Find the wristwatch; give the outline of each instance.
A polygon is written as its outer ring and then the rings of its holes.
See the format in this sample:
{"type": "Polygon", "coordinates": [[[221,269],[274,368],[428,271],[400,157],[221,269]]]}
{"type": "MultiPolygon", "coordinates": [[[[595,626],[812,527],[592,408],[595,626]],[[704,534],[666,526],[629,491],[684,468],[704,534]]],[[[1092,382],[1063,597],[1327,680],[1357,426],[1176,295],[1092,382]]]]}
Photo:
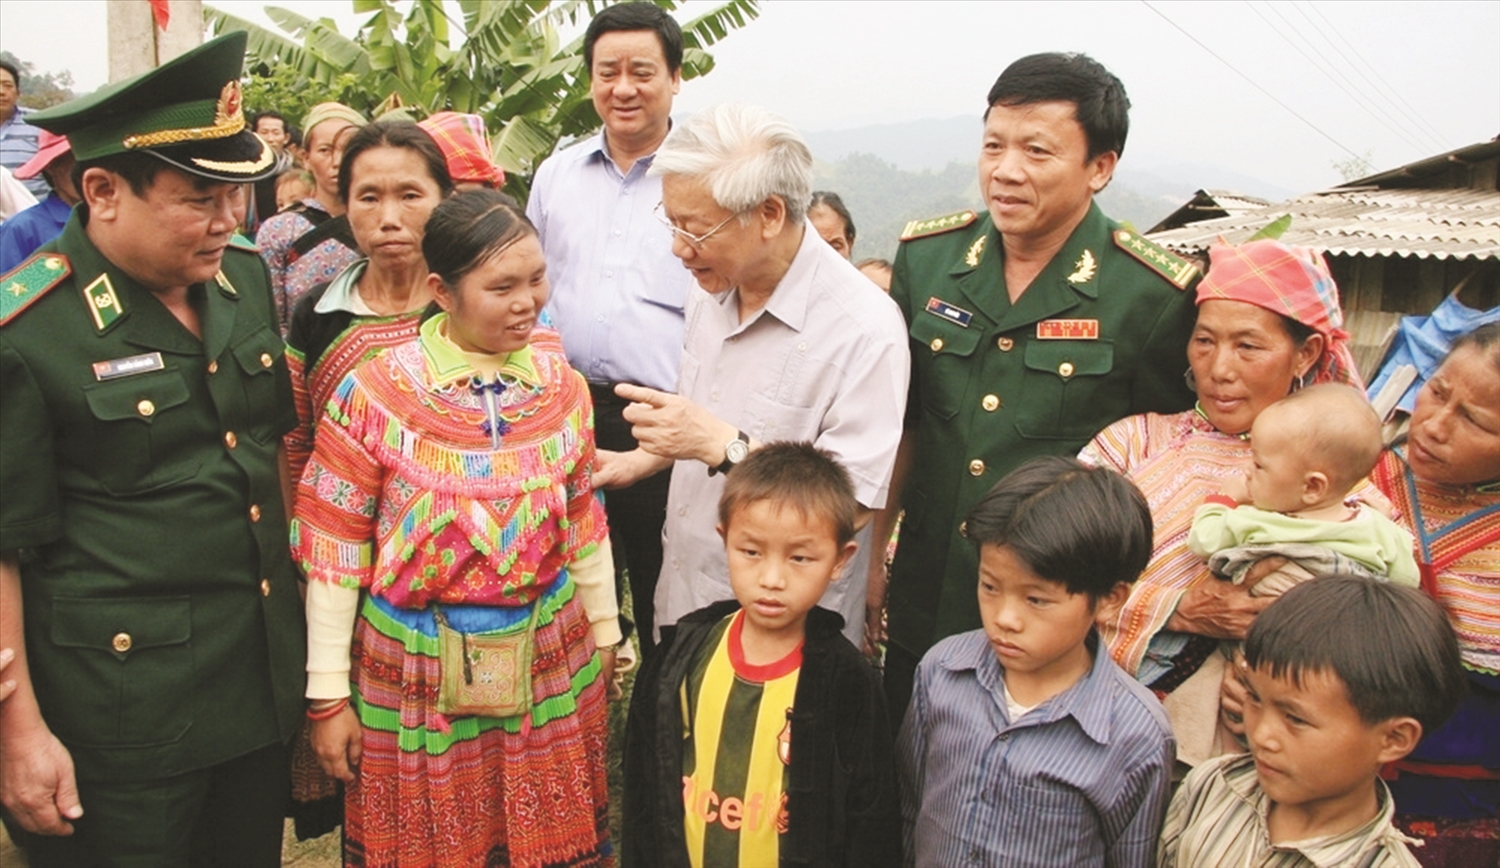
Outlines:
{"type": "Polygon", "coordinates": [[[738,431],[736,438],[728,442],[725,446],[725,460],[716,467],[710,467],[708,471],[710,476],[720,473],[726,474],[735,466],[741,462],[749,455],[749,437],[742,431],[738,431]]]}

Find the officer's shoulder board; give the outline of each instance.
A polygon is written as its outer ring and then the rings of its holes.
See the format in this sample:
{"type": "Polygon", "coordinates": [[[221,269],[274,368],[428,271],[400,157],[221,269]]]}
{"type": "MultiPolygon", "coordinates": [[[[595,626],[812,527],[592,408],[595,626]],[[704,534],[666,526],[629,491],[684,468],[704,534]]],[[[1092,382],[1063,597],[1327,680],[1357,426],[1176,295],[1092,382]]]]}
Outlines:
{"type": "Polygon", "coordinates": [[[1113,231],[1113,238],[1117,247],[1139,261],[1180,290],[1189,286],[1198,275],[1198,267],[1192,262],[1128,229],[1118,228],[1113,231]]]}
{"type": "Polygon", "coordinates": [[[229,248],[251,253],[259,253],[260,249],[252,240],[241,234],[236,232],[231,237],[229,243],[229,248]]]}
{"type": "Polygon", "coordinates": [[[7,324],[28,307],[72,274],[70,263],[66,257],[57,253],[37,253],[14,269],[0,277],[0,326],[7,324]]]}
{"type": "Polygon", "coordinates": [[[971,209],[929,219],[909,221],[904,227],[899,240],[903,242],[942,234],[966,227],[974,223],[978,218],[978,214],[971,209]]]}

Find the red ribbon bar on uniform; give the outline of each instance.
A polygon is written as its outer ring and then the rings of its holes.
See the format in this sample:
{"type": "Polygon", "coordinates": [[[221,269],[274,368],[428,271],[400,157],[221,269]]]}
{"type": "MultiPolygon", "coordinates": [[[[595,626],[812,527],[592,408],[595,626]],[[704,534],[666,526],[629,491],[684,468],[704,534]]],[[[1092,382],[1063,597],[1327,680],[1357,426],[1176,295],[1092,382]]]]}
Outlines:
{"type": "Polygon", "coordinates": [[[1099,336],[1099,321],[1095,319],[1053,319],[1038,322],[1036,337],[1043,340],[1062,339],[1073,339],[1096,340],[1099,336]]]}

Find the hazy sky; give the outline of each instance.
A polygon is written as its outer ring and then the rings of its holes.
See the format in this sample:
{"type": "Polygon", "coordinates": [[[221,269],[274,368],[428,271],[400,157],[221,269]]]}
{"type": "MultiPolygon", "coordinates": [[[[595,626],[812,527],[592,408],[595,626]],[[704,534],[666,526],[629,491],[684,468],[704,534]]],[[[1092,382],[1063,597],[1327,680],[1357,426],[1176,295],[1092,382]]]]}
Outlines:
{"type": "MultiPolygon", "coordinates": [[[[764,0],[760,18],[713,49],[719,66],[707,78],[685,84],[676,106],[680,115],[730,99],[764,104],[809,131],[980,113],[989,85],[1010,60],[1039,50],[1084,51],[1094,56],[1122,78],[1132,99],[1132,129],[1124,161],[1142,166],[1195,162],[1223,164],[1290,189],[1308,190],[1340,181],[1332,162],[1368,152],[1376,168],[1385,168],[1500,135],[1500,0],[1488,2],[1138,2],[941,2],[764,0]]],[[[0,45],[43,70],[71,70],[80,88],[94,88],[106,78],[104,2],[6,0],[0,4],[0,45]]],[[[279,4],[303,14],[334,16],[349,34],[358,20],[347,2],[287,0],[279,4]]],[[[209,0],[209,4],[268,24],[255,0],[209,0]]],[[[686,20],[712,4],[694,0],[682,16],[686,20]]]]}

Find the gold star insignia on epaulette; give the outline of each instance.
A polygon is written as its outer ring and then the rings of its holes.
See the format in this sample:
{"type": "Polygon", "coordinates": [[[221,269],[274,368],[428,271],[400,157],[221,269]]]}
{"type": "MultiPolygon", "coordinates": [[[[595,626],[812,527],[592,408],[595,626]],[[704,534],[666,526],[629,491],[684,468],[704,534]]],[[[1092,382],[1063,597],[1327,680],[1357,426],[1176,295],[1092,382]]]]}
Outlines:
{"type": "Polygon", "coordinates": [[[1114,234],[1114,240],[1119,248],[1150,268],[1179,289],[1185,289],[1199,275],[1196,264],[1180,257],[1170,250],[1160,246],[1125,229],[1117,229],[1114,234]]]}
{"type": "Polygon", "coordinates": [[[1068,277],[1069,283],[1080,284],[1090,281],[1097,272],[1097,264],[1091,251],[1085,249],[1075,265],[1075,270],[1068,277]]]}
{"type": "Polygon", "coordinates": [[[965,258],[965,263],[970,267],[977,267],[984,250],[987,236],[981,235],[975,240],[966,253],[965,258]]]}
{"type": "Polygon", "coordinates": [[[967,226],[979,218],[972,209],[925,220],[914,220],[907,223],[902,232],[899,240],[906,241],[944,233],[967,226]]]}
{"type": "Polygon", "coordinates": [[[14,269],[0,275],[0,325],[6,324],[64,280],[71,274],[71,268],[66,258],[60,255],[39,253],[32,256],[14,269]]]}

